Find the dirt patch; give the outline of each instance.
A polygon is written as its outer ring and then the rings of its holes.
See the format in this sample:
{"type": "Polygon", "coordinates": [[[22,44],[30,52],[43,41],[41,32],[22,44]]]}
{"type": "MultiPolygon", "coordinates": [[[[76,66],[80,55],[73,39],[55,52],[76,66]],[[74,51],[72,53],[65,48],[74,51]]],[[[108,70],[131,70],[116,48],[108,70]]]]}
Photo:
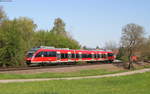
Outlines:
{"type": "Polygon", "coordinates": [[[22,70],[8,71],[1,71],[0,73],[4,73],[15,74],[29,74],[44,73],[46,72],[57,73],[72,72],[74,72],[82,70],[98,69],[105,69],[109,71],[114,71],[123,70],[123,68],[120,68],[112,64],[95,64],[97,65],[92,65],[78,66],[65,67],[55,68],[51,68],[37,69],[26,70],[22,70]]]}

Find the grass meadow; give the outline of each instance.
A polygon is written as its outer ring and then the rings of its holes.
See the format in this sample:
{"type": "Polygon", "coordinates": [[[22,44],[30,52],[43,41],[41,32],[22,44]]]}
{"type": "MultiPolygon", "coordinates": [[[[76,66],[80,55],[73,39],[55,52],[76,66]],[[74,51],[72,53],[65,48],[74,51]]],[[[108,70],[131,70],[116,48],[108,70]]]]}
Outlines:
{"type": "Polygon", "coordinates": [[[148,73],[137,74],[125,76],[115,77],[91,79],[73,80],[66,80],[50,81],[32,82],[28,82],[14,83],[0,84],[0,94],[150,94],[150,72],[146,72],[148,73]]]}
{"type": "Polygon", "coordinates": [[[114,71],[110,71],[102,69],[92,69],[90,70],[82,70],[74,72],[70,72],[58,73],[45,73],[31,74],[7,74],[1,73],[0,75],[0,79],[22,79],[37,78],[58,78],[67,77],[71,77],[86,76],[101,75],[107,74],[114,73],[124,72],[125,70],[114,71]]]}

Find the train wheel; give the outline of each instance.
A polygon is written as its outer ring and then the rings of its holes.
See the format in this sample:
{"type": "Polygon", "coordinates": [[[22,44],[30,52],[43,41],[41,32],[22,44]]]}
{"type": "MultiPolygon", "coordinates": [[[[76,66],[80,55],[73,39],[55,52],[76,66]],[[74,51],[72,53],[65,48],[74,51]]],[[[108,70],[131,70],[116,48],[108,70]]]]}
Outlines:
{"type": "Polygon", "coordinates": [[[39,64],[41,65],[39,66],[45,66],[46,65],[45,62],[43,62],[39,64]]]}
{"type": "Polygon", "coordinates": [[[30,66],[31,65],[31,61],[26,61],[27,66],[30,66]]]}

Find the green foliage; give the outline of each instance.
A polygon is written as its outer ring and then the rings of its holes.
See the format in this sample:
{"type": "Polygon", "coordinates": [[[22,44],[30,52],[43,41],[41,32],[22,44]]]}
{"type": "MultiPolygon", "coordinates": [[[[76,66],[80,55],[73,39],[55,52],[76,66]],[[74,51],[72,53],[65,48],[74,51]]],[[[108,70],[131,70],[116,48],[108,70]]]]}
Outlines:
{"type": "Polygon", "coordinates": [[[78,42],[77,42],[74,40],[69,38],[69,37],[57,34],[51,33],[53,32],[46,31],[40,30],[42,31],[35,32],[36,40],[37,38],[36,42],[36,46],[42,46],[40,45],[49,46],[53,46],[59,48],[68,48],[75,49],[79,49],[79,45],[78,42]]]}
{"type": "Polygon", "coordinates": [[[36,40],[35,39],[36,43],[35,46],[42,46],[40,45],[49,46],[53,46],[57,48],[66,48],[75,49],[79,49],[80,47],[79,43],[70,36],[69,35],[67,31],[66,33],[65,26],[65,25],[63,21],[59,18],[57,18],[54,23],[54,26],[52,30],[48,31],[42,30],[38,30],[40,31],[35,32],[35,36],[36,40]]]}
{"type": "Polygon", "coordinates": [[[119,49],[119,53],[117,54],[116,59],[123,60],[121,61],[127,62],[128,60],[128,58],[126,54],[127,54],[126,51],[127,50],[123,47],[120,47],[119,49]]]}
{"type": "Polygon", "coordinates": [[[0,40],[1,43],[0,48],[0,61],[2,66],[11,66],[22,65],[23,60],[25,53],[25,51],[29,50],[31,43],[29,42],[31,42],[30,38],[31,40],[31,35],[33,35],[29,32],[33,32],[32,29],[35,28],[30,26],[33,25],[27,22],[31,20],[29,20],[25,18],[24,19],[23,21],[22,18],[18,18],[20,19],[8,20],[4,20],[2,23],[0,27],[0,37],[1,35],[0,40]]]}
{"type": "Polygon", "coordinates": [[[54,26],[52,30],[51,31],[52,33],[66,36],[65,24],[61,18],[57,18],[56,20],[55,18],[54,26]]]}
{"type": "Polygon", "coordinates": [[[64,48],[79,49],[80,47],[77,41],[75,40],[70,36],[68,34],[65,29],[65,25],[63,21],[59,18],[56,19],[54,23],[54,27],[53,29],[48,31],[44,30],[35,31],[37,26],[33,21],[34,20],[24,17],[22,17],[11,20],[7,19],[3,10],[0,9],[0,66],[4,66],[2,67],[9,66],[17,66],[24,65],[24,58],[27,51],[32,48],[36,46],[52,46],[62,48],[64,48]]]}
{"type": "Polygon", "coordinates": [[[21,46],[20,42],[21,43],[20,41],[22,40],[19,40],[20,36],[20,34],[15,27],[16,23],[16,21],[12,21],[7,20],[3,21],[3,22],[0,29],[1,35],[1,40],[0,38],[1,42],[0,55],[1,58],[0,59],[2,66],[11,65],[12,65],[19,61],[19,58],[15,58],[21,53],[18,53],[18,50],[20,50],[20,44],[21,46]]]}

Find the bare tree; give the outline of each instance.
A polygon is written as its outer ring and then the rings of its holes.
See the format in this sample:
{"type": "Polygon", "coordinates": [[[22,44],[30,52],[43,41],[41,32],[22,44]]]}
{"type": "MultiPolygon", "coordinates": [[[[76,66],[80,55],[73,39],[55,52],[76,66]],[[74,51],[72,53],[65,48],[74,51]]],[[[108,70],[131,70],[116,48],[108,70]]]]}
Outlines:
{"type": "Polygon", "coordinates": [[[101,48],[97,45],[96,48],[97,50],[101,48]]]}
{"type": "Polygon", "coordinates": [[[127,24],[127,25],[123,27],[122,32],[121,43],[123,48],[124,47],[126,50],[126,54],[128,57],[128,63],[129,61],[128,69],[134,68],[132,58],[131,60],[131,56],[134,56],[135,55],[135,51],[139,48],[144,38],[144,30],[142,26],[132,23],[131,24],[127,24]]]}
{"type": "Polygon", "coordinates": [[[105,43],[104,49],[110,50],[114,51],[113,50],[117,49],[117,43],[113,41],[109,41],[105,43]]]}
{"type": "Polygon", "coordinates": [[[142,44],[140,51],[141,49],[140,53],[141,51],[141,60],[148,61],[150,60],[150,51],[149,53],[150,47],[150,35],[149,38],[145,38],[143,44],[143,46],[142,44]]]}
{"type": "Polygon", "coordinates": [[[2,6],[0,6],[0,26],[2,22],[2,20],[6,18],[6,15],[4,11],[2,6]]]}

